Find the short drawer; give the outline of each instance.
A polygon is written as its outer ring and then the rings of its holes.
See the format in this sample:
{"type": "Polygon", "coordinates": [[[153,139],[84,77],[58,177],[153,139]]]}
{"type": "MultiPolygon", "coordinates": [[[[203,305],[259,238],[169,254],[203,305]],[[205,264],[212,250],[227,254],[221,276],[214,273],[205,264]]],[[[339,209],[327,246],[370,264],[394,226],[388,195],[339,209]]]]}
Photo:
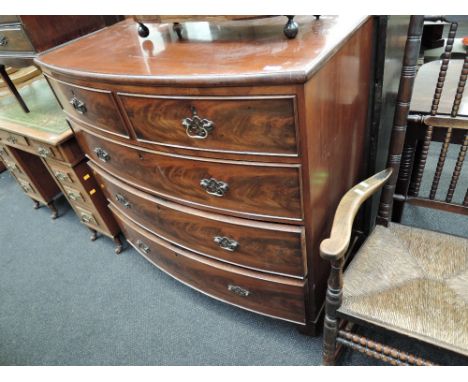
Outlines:
{"type": "Polygon", "coordinates": [[[227,152],[243,154],[265,154],[294,156],[298,155],[296,132],[294,96],[264,97],[190,97],[186,98],[180,97],[147,96],[127,94],[119,94],[122,103],[138,140],[143,142],[201,150],[227,152]]]}
{"type": "Polygon", "coordinates": [[[261,164],[263,163],[207,160],[191,157],[184,157],[146,151],[98,137],[83,130],[75,129],[78,141],[85,152],[97,163],[114,175],[152,193],[177,201],[181,201],[194,206],[201,206],[224,213],[259,219],[276,219],[302,221],[299,176],[300,165],[261,164]]]}
{"type": "Polygon", "coordinates": [[[104,193],[120,212],[158,236],[175,244],[200,254],[238,265],[267,272],[297,277],[305,277],[302,240],[304,228],[295,226],[252,221],[203,212],[158,198],[147,194],[123,183],[91,164],[94,171],[104,193]]]}
{"type": "Polygon", "coordinates": [[[47,163],[53,175],[57,181],[63,185],[75,185],[79,184],[75,174],[74,173],[73,169],[65,165],[61,165],[56,162],[48,160],[47,163]]]}
{"type": "Polygon", "coordinates": [[[4,159],[8,159],[10,156],[7,151],[5,147],[6,146],[0,145],[0,157],[4,159]]]}
{"type": "Polygon", "coordinates": [[[18,183],[21,187],[25,193],[31,196],[39,196],[39,194],[36,189],[29,180],[25,177],[20,175],[21,176],[16,176],[18,183]]]}
{"type": "Polygon", "coordinates": [[[87,225],[96,226],[96,227],[100,227],[99,221],[98,220],[94,214],[94,213],[89,210],[82,207],[81,206],[73,205],[74,208],[81,222],[87,225]]]}
{"type": "Polygon", "coordinates": [[[73,117],[90,125],[90,127],[113,134],[128,137],[128,133],[113,97],[110,91],[94,89],[76,86],[50,78],[50,82],[63,107],[67,113],[73,117]]]}
{"type": "Polygon", "coordinates": [[[133,246],[148,260],[159,268],[183,283],[210,296],[226,302],[255,312],[301,324],[305,323],[305,281],[270,275],[258,272],[250,271],[203,257],[176,247],[139,228],[120,214],[112,205],[111,208],[128,241],[133,246]]]}
{"type": "Polygon", "coordinates": [[[7,169],[11,172],[17,175],[19,175],[23,174],[23,172],[19,166],[10,158],[3,158],[2,156],[2,159],[7,169]]]}
{"type": "Polygon", "coordinates": [[[10,145],[13,146],[20,146],[18,147],[25,146],[29,146],[29,144],[27,140],[24,136],[9,132],[4,130],[0,130],[0,140],[2,140],[4,144],[10,145]]]}
{"type": "Polygon", "coordinates": [[[59,149],[53,146],[41,142],[33,141],[35,140],[30,140],[30,144],[34,151],[40,156],[44,158],[50,158],[58,160],[63,160],[63,157],[60,152],[59,149]]]}
{"type": "Polygon", "coordinates": [[[29,40],[26,34],[20,25],[8,28],[0,28],[0,52],[5,52],[9,51],[12,52],[34,52],[34,49],[29,40]]]}
{"type": "Polygon", "coordinates": [[[71,187],[63,185],[63,188],[67,198],[73,202],[78,203],[89,203],[88,198],[85,194],[85,193],[76,188],[71,187]]]}

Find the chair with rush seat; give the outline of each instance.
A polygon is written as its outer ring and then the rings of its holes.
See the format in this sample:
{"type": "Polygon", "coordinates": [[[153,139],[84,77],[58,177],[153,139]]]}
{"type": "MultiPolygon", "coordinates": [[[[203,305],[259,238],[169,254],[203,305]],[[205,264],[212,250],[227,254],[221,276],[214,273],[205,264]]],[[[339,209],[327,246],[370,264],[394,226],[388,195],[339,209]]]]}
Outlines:
{"type": "MultiPolygon", "coordinates": [[[[355,327],[361,325],[396,333],[468,357],[468,239],[460,237],[402,225],[392,221],[393,201],[399,209],[407,199],[412,180],[421,179],[430,143],[437,136],[432,134],[433,128],[446,129],[434,181],[438,184],[453,132],[464,137],[459,143],[460,149],[448,191],[452,195],[459,179],[468,144],[468,120],[457,116],[468,72],[468,61],[467,57],[457,76],[458,82],[450,116],[437,113],[450,56],[450,35],[439,72],[431,108],[427,116],[419,115],[420,126],[427,125],[422,142],[413,145],[421,148],[409,151],[408,135],[406,129],[413,93],[417,69],[417,62],[424,18],[412,15],[408,33],[386,169],[359,184],[346,193],[337,208],[330,237],[322,242],[320,248],[321,256],[331,262],[331,271],[328,283],[324,329],[324,345],[323,364],[335,365],[341,346],[348,347],[394,365],[431,365],[432,362],[377,342],[356,333],[355,327]],[[344,272],[345,256],[349,246],[353,221],[361,205],[383,186],[376,226],[344,272]]],[[[431,192],[425,207],[439,208],[449,206],[446,210],[467,215],[468,205],[468,190],[461,202],[435,200],[435,192],[431,192]]],[[[402,211],[397,214],[397,221],[402,211]]]]}

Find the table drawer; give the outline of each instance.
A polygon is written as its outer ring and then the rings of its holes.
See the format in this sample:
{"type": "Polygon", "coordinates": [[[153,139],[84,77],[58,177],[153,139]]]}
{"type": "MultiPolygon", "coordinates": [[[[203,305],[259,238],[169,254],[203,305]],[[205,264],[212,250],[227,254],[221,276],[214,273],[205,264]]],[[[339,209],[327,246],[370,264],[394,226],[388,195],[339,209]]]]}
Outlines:
{"type": "Polygon", "coordinates": [[[24,136],[9,132],[8,131],[0,130],[0,140],[2,140],[4,144],[10,145],[13,146],[18,146],[20,147],[25,146],[29,146],[29,144],[27,140],[24,136]]]}
{"type": "Polygon", "coordinates": [[[197,253],[234,264],[268,272],[297,277],[305,277],[302,241],[303,227],[268,223],[262,223],[203,212],[151,196],[119,181],[94,165],[90,164],[106,196],[122,213],[153,233],[175,244],[197,253]]]}
{"type": "Polygon", "coordinates": [[[74,208],[81,222],[87,225],[95,226],[96,227],[100,227],[100,224],[94,213],[89,210],[77,205],[73,204],[73,208],[74,208]]]}
{"type": "Polygon", "coordinates": [[[75,129],[78,141],[83,149],[94,161],[117,177],[157,195],[192,205],[215,210],[224,213],[259,219],[276,219],[301,221],[302,217],[300,196],[299,165],[286,165],[245,162],[205,160],[192,157],[184,157],[146,151],[133,147],[120,144],[88,133],[83,130],[75,129]]]}
{"type": "Polygon", "coordinates": [[[23,174],[23,172],[20,168],[12,159],[7,157],[5,158],[2,157],[2,159],[7,169],[11,172],[17,175],[23,174]]]}
{"type": "Polygon", "coordinates": [[[0,52],[8,52],[6,51],[15,52],[34,52],[34,49],[29,40],[26,34],[20,25],[15,27],[5,28],[0,28],[0,52]]]}
{"type": "Polygon", "coordinates": [[[39,194],[35,187],[34,187],[32,183],[27,177],[20,175],[16,175],[16,178],[19,184],[25,193],[31,196],[39,196],[39,194]]]}
{"type": "Polygon", "coordinates": [[[63,188],[65,192],[67,199],[71,200],[72,202],[79,203],[87,203],[89,202],[88,198],[85,193],[75,188],[68,186],[62,185],[63,188]]]}
{"type": "Polygon", "coordinates": [[[120,114],[118,108],[110,91],[100,90],[75,86],[50,78],[49,80],[65,111],[73,117],[88,124],[93,128],[121,136],[128,137],[128,133],[120,114]]]}
{"type": "Polygon", "coordinates": [[[119,94],[120,98],[137,138],[144,142],[202,150],[247,154],[298,155],[296,135],[294,96],[266,97],[179,97],[149,96],[126,94],[119,94]]]}
{"type": "Polygon", "coordinates": [[[53,175],[57,181],[63,185],[75,185],[79,184],[76,176],[74,173],[73,169],[69,167],[64,165],[60,165],[59,163],[48,160],[47,163],[49,166],[53,175]]]}
{"type": "Polygon", "coordinates": [[[30,139],[30,144],[33,149],[37,154],[38,155],[44,158],[50,158],[58,160],[63,160],[63,157],[58,148],[55,147],[47,144],[46,143],[38,142],[31,140],[30,139]]]}
{"type": "Polygon", "coordinates": [[[210,296],[214,297],[228,303],[259,313],[303,324],[305,320],[305,281],[276,276],[245,270],[197,255],[174,246],[139,228],[120,214],[112,205],[111,208],[128,241],[147,259],[159,268],[183,283],[210,296]]]}

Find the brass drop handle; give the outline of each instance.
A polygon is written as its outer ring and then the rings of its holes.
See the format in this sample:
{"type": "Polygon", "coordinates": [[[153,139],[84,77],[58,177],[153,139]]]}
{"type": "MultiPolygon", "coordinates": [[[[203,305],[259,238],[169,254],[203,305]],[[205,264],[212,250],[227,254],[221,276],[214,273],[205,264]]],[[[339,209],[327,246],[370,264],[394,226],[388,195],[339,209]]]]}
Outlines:
{"type": "Polygon", "coordinates": [[[46,148],[47,147],[40,146],[37,151],[40,156],[46,158],[51,156],[51,152],[50,149],[46,148]]]}
{"type": "Polygon", "coordinates": [[[200,185],[208,194],[220,197],[223,197],[226,192],[228,191],[229,187],[229,186],[226,182],[215,180],[217,179],[213,178],[207,179],[205,178],[200,181],[200,185]]]}
{"type": "Polygon", "coordinates": [[[122,194],[118,193],[114,195],[116,196],[115,197],[116,201],[123,205],[126,208],[131,208],[131,204],[122,194]]]}
{"type": "Polygon", "coordinates": [[[242,297],[246,297],[250,295],[251,293],[250,291],[246,289],[236,285],[229,284],[228,286],[228,290],[242,297]]]}
{"type": "Polygon", "coordinates": [[[187,117],[182,120],[182,125],[185,127],[187,136],[194,139],[206,139],[211,131],[212,131],[214,127],[214,123],[207,119],[203,119],[198,116],[195,107],[192,107],[192,117],[187,117]]]}
{"type": "Polygon", "coordinates": [[[0,35],[0,47],[3,47],[8,45],[8,40],[6,36],[2,35],[0,35]]]}
{"type": "Polygon", "coordinates": [[[7,141],[13,144],[16,144],[17,142],[17,138],[11,135],[10,134],[7,138],[7,141]]]}
{"type": "Polygon", "coordinates": [[[7,168],[11,171],[15,171],[16,169],[16,164],[12,162],[6,161],[5,159],[5,164],[7,168]]]}
{"type": "Polygon", "coordinates": [[[22,188],[25,192],[31,192],[32,190],[28,183],[23,181],[20,181],[20,184],[22,188]]]}
{"type": "Polygon", "coordinates": [[[137,240],[136,243],[137,247],[146,254],[150,253],[151,251],[150,247],[140,240],[137,240]]]}
{"type": "Polygon", "coordinates": [[[80,195],[79,195],[74,192],[69,192],[67,193],[70,199],[75,201],[81,199],[80,195]]]}
{"type": "Polygon", "coordinates": [[[106,162],[110,161],[111,158],[109,154],[103,149],[99,147],[98,147],[94,149],[94,151],[99,159],[104,162],[106,162]]]}
{"type": "Polygon", "coordinates": [[[233,252],[237,250],[239,246],[238,242],[234,240],[224,236],[215,236],[214,238],[214,242],[218,244],[219,247],[225,250],[233,252]]]}
{"type": "Polygon", "coordinates": [[[81,217],[81,221],[85,223],[89,223],[93,221],[93,218],[90,216],[86,214],[82,214],[81,217]]]}
{"type": "Polygon", "coordinates": [[[73,96],[69,102],[78,113],[82,114],[86,113],[87,109],[85,103],[74,96],[73,96]]]}
{"type": "Polygon", "coordinates": [[[61,172],[57,171],[56,173],[55,171],[55,176],[58,180],[63,181],[69,181],[70,179],[67,175],[61,172]]]}

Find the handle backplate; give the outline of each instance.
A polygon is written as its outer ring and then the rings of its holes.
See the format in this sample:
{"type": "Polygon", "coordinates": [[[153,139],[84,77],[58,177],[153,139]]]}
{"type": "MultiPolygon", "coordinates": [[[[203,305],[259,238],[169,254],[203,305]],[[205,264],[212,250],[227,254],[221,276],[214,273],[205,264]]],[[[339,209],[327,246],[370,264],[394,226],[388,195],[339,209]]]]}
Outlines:
{"type": "Polygon", "coordinates": [[[74,96],[73,96],[69,102],[78,113],[82,114],[86,113],[87,109],[85,103],[74,96]]]}
{"type": "Polygon", "coordinates": [[[146,254],[150,253],[151,251],[150,247],[143,242],[144,241],[138,240],[137,239],[136,243],[135,243],[138,248],[146,254]]]}
{"type": "Polygon", "coordinates": [[[228,190],[229,189],[229,185],[225,182],[216,180],[217,179],[213,178],[207,179],[205,178],[200,181],[200,185],[208,194],[220,197],[223,197],[228,190]]]}
{"type": "Polygon", "coordinates": [[[234,240],[224,236],[215,236],[214,238],[214,242],[218,244],[219,247],[225,250],[233,252],[236,251],[239,246],[238,242],[234,240]]]}
{"type": "Polygon", "coordinates": [[[228,290],[242,297],[246,297],[250,295],[251,293],[250,291],[246,289],[236,285],[229,284],[228,286],[228,290]]]}
{"type": "Polygon", "coordinates": [[[214,127],[214,123],[207,119],[203,119],[198,116],[195,108],[192,106],[192,117],[187,117],[182,120],[182,125],[185,127],[187,136],[194,139],[206,139],[211,131],[212,131],[214,127]]]}
{"type": "Polygon", "coordinates": [[[94,149],[94,151],[99,159],[104,162],[106,162],[110,161],[111,158],[109,154],[105,150],[100,147],[98,147],[94,149]]]}

